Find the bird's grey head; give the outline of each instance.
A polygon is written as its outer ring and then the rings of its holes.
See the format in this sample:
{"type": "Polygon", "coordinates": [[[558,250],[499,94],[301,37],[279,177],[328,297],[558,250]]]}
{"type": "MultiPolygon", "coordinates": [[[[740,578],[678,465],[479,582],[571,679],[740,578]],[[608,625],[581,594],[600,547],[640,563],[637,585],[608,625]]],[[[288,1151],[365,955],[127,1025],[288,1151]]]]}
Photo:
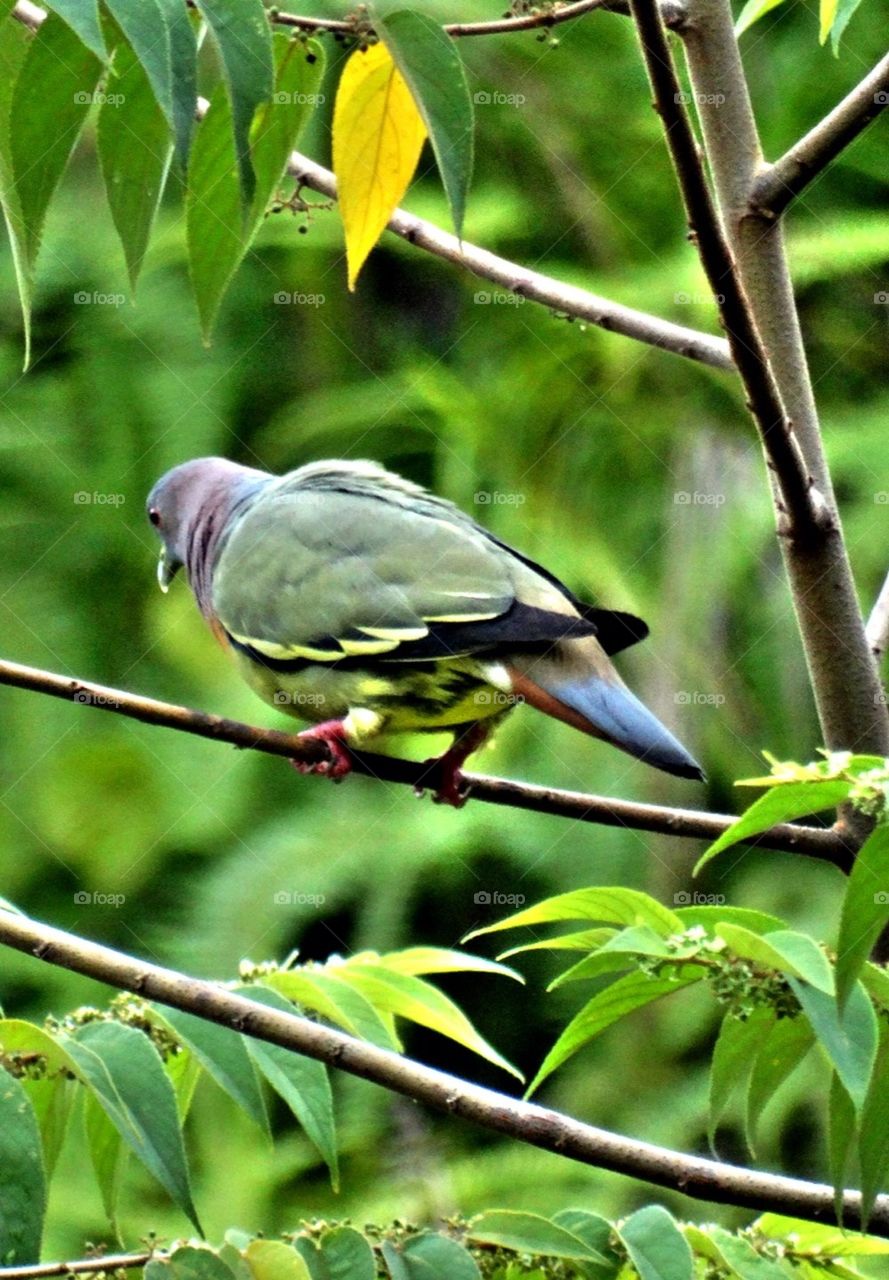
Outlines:
{"type": "Polygon", "coordinates": [[[158,531],[163,543],[158,567],[158,580],[162,590],[166,592],[176,572],[185,565],[192,586],[197,595],[204,578],[208,555],[230,517],[240,502],[272,478],[268,473],[245,467],[220,457],[208,457],[191,460],[168,471],[156,482],[147,499],[147,518],[158,531]]]}

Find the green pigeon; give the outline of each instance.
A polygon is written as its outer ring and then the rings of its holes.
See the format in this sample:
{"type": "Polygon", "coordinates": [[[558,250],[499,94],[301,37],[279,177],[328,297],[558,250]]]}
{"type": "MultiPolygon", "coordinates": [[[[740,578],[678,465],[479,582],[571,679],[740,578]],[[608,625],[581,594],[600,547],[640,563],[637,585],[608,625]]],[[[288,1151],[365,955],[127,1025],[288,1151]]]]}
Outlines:
{"type": "Polygon", "coordinates": [[[214,456],[177,465],[156,483],[148,499],[148,516],[163,541],[157,576],[164,591],[183,566],[200,610],[253,689],[267,702],[313,724],[303,735],[325,741],[330,759],[297,768],[340,778],[353,766],[350,750],[383,735],[410,731],[453,732],[453,745],[435,762],[436,798],[458,807],[466,797],[460,766],[511,708],[522,702],[676,776],[701,780],[703,773],[691,755],[624,684],[609,657],[648,635],[646,624],[632,615],[583,604],[552,574],[500,540],[452,504],[369,461],[317,461],[279,477],[214,456]]]}

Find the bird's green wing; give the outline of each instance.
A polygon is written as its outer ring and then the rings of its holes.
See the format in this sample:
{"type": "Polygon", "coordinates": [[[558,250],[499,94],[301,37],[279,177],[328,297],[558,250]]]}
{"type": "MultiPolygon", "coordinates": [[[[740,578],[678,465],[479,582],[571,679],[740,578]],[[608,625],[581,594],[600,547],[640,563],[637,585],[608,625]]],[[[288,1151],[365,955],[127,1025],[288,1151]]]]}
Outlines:
{"type": "Polygon", "coordinates": [[[520,562],[448,507],[414,507],[364,493],[283,489],[266,493],[234,522],[214,569],[212,603],[221,623],[234,640],[273,660],[334,660],[365,655],[398,656],[399,649],[413,648],[439,626],[492,622],[510,613],[517,599],[516,573],[525,572],[520,562]]]}

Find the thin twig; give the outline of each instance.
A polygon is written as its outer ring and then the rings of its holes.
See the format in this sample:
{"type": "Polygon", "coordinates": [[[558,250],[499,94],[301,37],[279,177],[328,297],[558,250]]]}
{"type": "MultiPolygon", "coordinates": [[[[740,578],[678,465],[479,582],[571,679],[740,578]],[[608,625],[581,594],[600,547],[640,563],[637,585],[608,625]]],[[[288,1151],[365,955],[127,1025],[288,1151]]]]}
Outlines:
{"type": "MultiPolygon", "coordinates": [[[[262,728],[90,682],[11,662],[0,660],[0,683],[123,715],[147,723],[291,759],[312,763],[329,760],[328,748],[320,741],[272,729],[262,728]]],[[[544,787],[483,775],[465,774],[474,800],[593,823],[713,841],[736,820],[725,815],[651,805],[544,787]]],[[[851,851],[838,832],[786,823],[775,826],[751,842],[760,846],[807,855],[846,868],[850,863],[851,851]]],[[[378,780],[420,787],[433,785],[427,765],[376,754],[353,752],[355,771],[378,780]]]]}
{"type": "MultiPolygon", "coordinates": [[[[623,305],[518,265],[444,231],[433,223],[398,209],[388,221],[388,229],[412,244],[522,298],[537,302],[559,313],[722,370],[732,370],[734,366],[728,345],[723,339],[681,326],[623,305]]],[[[336,180],[332,172],[300,153],[293,152],[287,171],[302,184],[329,198],[336,198],[336,180]]]]}
{"type": "MultiPolygon", "coordinates": [[[[692,1198],[827,1222],[834,1222],[834,1191],[828,1186],[742,1168],[678,1152],[593,1127],[565,1115],[459,1079],[300,1016],[271,1009],[217,985],[157,966],[13,913],[0,911],[0,942],[49,963],[186,1012],[315,1059],[481,1127],[579,1162],[676,1190],[692,1198]]],[[[889,1195],[877,1198],[868,1227],[873,1234],[889,1236],[889,1195]]],[[[849,1226],[860,1225],[860,1194],[848,1190],[844,1196],[844,1222],[849,1226]]]]}
{"type": "Polygon", "coordinates": [[[763,170],[753,189],[750,205],[753,213],[775,219],[889,104],[889,53],[880,60],[869,74],[826,116],[780,158],[763,170]]]}
{"type": "Polygon", "coordinates": [[[709,190],[703,162],[685,106],[688,96],[681,88],[655,0],[629,0],[639,35],[657,110],[660,115],[682,195],[691,232],[716,301],[762,442],[779,484],[786,514],[784,535],[806,546],[833,518],[815,486],[785,410],[709,190]]]}
{"type": "Polygon", "coordinates": [[[868,643],[878,664],[881,663],[889,645],[889,575],[888,573],[866,625],[866,635],[868,643]]]}
{"type": "Polygon", "coordinates": [[[52,1262],[15,1266],[0,1267],[0,1280],[46,1280],[51,1277],[79,1274],[95,1274],[145,1266],[152,1259],[165,1260],[168,1255],[164,1251],[150,1252],[143,1252],[138,1253],[108,1254],[62,1262],[52,1262]]]}

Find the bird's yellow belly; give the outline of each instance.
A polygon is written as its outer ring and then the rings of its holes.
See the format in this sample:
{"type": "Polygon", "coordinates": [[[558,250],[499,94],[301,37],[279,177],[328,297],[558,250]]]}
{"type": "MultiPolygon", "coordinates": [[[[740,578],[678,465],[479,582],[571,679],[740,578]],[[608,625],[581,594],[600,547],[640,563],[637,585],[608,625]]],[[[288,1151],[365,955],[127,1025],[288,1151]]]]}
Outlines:
{"type": "Polygon", "coordinates": [[[279,672],[259,664],[243,654],[235,653],[236,661],[247,682],[266,702],[299,719],[315,723],[333,719],[344,719],[358,709],[371,711],[377,719],[369,735],[422,731],[434,732],[504,714],[516,699],[491,684],[485,673],[489,668],[472,658],[461,658],[417,666],[409,663],[380,665],[375,668],[356,668],[350,665],[314,663],[295,672],[279,672]]]}

